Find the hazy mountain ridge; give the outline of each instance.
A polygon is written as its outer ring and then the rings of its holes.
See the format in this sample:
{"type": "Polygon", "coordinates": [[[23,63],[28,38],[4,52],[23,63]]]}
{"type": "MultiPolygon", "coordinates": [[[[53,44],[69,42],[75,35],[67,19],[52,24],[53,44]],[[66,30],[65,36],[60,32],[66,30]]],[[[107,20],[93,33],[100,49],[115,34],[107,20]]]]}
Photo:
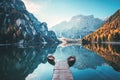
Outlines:
{"type": "Polygon", "coordinates": [[[74,38],[79,38],[83,37],[99,28],[104,22],[104,20],[98,18],[94,18],[94,16],[92,15],[85,16],[83,15],[78,15],[73,17],[72,17],[70,21],[66,22],[68,21],[64,21],[59,24],[56,25],[51,28],[55,33],[56,33],[57,37],[61,37],[74,38]]]}

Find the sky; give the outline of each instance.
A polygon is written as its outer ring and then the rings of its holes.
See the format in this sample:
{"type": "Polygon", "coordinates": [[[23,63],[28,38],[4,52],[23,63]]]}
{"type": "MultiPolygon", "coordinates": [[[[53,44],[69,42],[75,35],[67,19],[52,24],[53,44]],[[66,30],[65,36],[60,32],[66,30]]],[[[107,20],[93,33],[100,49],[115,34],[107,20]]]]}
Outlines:
{"type": "Polygon", "coordinates": [[[93,15],[97,18],[101,18],[102,19],[106,17],[110,16],[115,13],[119,8],[120,10],[120,0],[22,0],[25,4],[26,7],[29,12],[33,13],[38,20],[42,22],[46,22],[48,24],[48,28],[50,28],[55,25],[63,21],[69,21],[73,16],[80,15],[93,15]]]}

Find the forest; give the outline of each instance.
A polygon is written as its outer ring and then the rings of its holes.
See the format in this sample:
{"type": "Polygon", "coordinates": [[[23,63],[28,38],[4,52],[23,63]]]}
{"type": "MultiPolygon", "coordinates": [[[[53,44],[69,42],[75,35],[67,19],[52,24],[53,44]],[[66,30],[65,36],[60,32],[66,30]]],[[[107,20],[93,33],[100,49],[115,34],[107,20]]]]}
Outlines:
{"type": "Polygon", "coordinates": [[[104,42],[120,42],[120,10],[119,10],[109,18],[99,29],[92,33],[83,38],[83,41],[90,42],[91,43],[95,43],[93,42],[97,43],[95,42],[99,43],[104,42]]]}

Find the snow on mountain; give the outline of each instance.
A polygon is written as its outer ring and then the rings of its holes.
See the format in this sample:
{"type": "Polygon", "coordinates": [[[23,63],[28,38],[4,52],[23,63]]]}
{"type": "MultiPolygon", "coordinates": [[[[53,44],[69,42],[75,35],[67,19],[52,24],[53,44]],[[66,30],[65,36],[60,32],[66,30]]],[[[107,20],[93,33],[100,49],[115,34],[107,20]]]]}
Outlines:
{"type": "Polygon", "coordinates": [[[73,17],[72,17],[70,21],[66,22],[66,21],[61,22],[61,23],[56,25],[51,28],[51,30],[52,30],[56,33],[57,37],[61,37],[74,38],[79,38],[83,37],[88,34],[94,31],[100,27],[100,26],[106,21],[98,18],[96,18],[92,15],[85,16],[83,15],[78,15],[73,17]]]}

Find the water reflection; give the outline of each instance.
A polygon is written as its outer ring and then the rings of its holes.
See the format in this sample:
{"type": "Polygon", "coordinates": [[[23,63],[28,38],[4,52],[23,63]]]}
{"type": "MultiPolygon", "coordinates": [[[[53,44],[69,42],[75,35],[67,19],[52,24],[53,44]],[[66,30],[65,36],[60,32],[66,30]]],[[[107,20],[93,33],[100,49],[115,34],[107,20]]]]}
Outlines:
{"type": "Polygon", "coordinates": [[[73,74],[74,80],[120,80],[120,73],[115,71],[114,70],[112,67],[105,65],[101,66],[99,66],[95,69],[87,68],[89,69],[80,70],[73,68],[71,68],[71,70],[73,74]]]}
{"type": "Polygon", "coordinates": [[[74,80],[120,80],[120,72],[116,72],[120,70],[119,64],[120,65],[120,57],[119,45],[109,45],[105,44],[101,45],[93,44],[85,45],[83,48],[81,45],[77,44],[73,45],[69,44],[66,46],[58,46],[57,48],[57,45],[49,46],[30,46],[25,48],[5,47],[0,47],[0,55],[1,53],[0,60],[0,80],[51,80],[52,78],[52,77],[54,66],[49,64],[47,61],[47,58],[48,54],[52,54],[55,58],[56,62],[59,61],[63,60],[67,60],[67,58],[71,56],[75,56],[76,57],[76,61],[75,63],[70,69],[72,72],[74,80]],[[86,48],[88,49],[85,49],[86,48]],[[93,51],[90,51],[91,50],[93,51]]]}
{"type": "Polygon", "coordinates": [[[43,46],[39,47],[41,46],[38,47],[38,46],[31,47],[33,46],[26,48],[17,48],[10,46],[8,46],[0,47],[0,56],[1,54],[0,59],[0,80],[25,80],[25,79],[28,75],[29,74],[33,72],[38,66],[39,65],[42,63],[43,64],[47,63],[47,55],[50,53],[54,53],[56,49],[57,45],[54,45],[50,47],[46,46],[42,47],[43,46]]]}
{"type": "Polygon", "coordinates": [[[96,54],[80,46],[67,46],[65,47],[58,47],[55,53],[54,54],[55,57],[57,61],[64,60],[68,60],[66,59],[70,56],[75,56],[76,57],[76,61],[73,67],[79,69],[93,68],[94,69],[98,66],[100,66],[106,63],[105,60],[96,54]]]}
{"type": "Polygon", "coordinates": [[[86,48],[95,52],[106,60],[107,63],[112,66],[115,70],[120,71],[120,48],[119,50],[120,46],[120,45],[114,44],[88,44],[84,46],[86,47],[84,48],[86,48]]]}

